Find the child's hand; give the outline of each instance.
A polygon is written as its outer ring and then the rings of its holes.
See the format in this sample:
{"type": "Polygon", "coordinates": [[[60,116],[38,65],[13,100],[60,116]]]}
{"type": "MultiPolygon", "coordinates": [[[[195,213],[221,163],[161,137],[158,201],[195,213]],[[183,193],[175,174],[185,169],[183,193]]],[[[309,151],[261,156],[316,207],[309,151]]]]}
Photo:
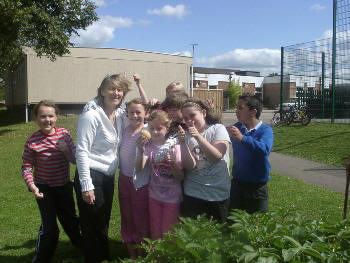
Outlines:
{"type": "Polygon", "coordinates": [[[180,124],[179,126],[178,124],[178,139],[180,143],[186,142],[185,141],[185,131],[180,124]]]}
{"type": "Polygon", "coordinates": [[[69,149],[66,142],[64,140],[60,140],[57,145],[57,148],[62,152],[68,152],[69,150],[69,149]]]}
{"type": "Polygon", "coordinates": [[[42,199],[44,197],[43,193],[41,193],[37,187],[36,188],[35,184],[31,184],[29,187],[30,191],[33,192],[36,199],[42,199]]]}
{"type": "Polygon", "coordinates": [[[200,134],[194,125],[194,122],[192,121],[191,121],[189,126],[188,124],[188,130],[191,136],[195,138],[197,138],[201,135],[200,134]]]}
{"type": "Polygon", "coordinates": [[[145,150],[145,146],[150,140],[149,138],[143,135],[142,135],[137,139],[136,144],[139,150],[141,150],[143,152],[145,150]]]}
{"type": "Polygon", "coordinates": [[[133,75],[133,78],[137,86],[138,85],[139,85],[141,81],[141,79],[140,75],[136,73],[136,74],[133,75]]]}
{"type": "Polygon", "coordinates": [[[238,128],[234,126],[230,126],[228,129],[229,135],[231,137],[235,139],[235,140],[242,141],[243,137],[243,136],[238,128]]]}
{"type": "Polygon", "coordinates": [[[166,160],[167,162],[170,166],[171,167],[175,167],[176,163],[174,162],[176,161],[174,151],[173,153],[173,149],[169,149],[171,150],[167,152],[166,156],[166,160]]]}

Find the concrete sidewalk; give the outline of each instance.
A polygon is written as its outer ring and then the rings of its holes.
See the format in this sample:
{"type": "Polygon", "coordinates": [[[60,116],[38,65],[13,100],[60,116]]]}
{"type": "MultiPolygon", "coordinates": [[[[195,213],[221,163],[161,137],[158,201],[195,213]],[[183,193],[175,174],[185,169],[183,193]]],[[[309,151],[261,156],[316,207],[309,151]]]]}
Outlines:
{"type": "Polygon", "coordinates": [[[300,179],[305,182],[323,187],[333,191],[345,193],[346,175],[346,169],[339,167],[331,166],[294,157],[279,153],[271,152],[269,158],[271,165],[272,171],[275,172],[280,173],[281,175],[293,177],[300,179]]]}

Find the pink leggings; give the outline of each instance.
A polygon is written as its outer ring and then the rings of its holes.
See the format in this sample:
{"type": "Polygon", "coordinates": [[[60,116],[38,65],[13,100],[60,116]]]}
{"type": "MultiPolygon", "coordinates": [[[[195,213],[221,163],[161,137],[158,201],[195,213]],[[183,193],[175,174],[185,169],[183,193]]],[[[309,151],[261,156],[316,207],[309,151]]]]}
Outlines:
{"type": "Polygon", "coordinates": [[[120,174],[118,183],[119,197],[121,220],[121,231],[122,239],[127,243],[131,243],[140,244],[144,237],[149,237],[149,226],[148,201],[148,186],[143,187],[138,190],[135,190],[132,179],[132,177],[128,177],[120,174]]]}
{"type": "Polygon", "coordinates": [[[179,211],[180,205],[179,203],[167,203],[163,202],[150,198],[149,199],[149,207],[150,223],[151,235],[151,239],[154,240],[161,238],[163,234],[171,230],[171,227],[178,222],[179,211]]]}

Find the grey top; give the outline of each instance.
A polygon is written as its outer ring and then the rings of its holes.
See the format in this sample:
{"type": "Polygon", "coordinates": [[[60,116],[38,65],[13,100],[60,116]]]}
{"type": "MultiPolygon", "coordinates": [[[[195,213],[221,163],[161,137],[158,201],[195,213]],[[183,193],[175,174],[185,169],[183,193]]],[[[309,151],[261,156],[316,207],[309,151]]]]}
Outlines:
{"type": "MultiPolygon", "coordinates": [[[[221,160],[217,162],[211,162],[207,160],[204,154],[201,150],[196,140],[191,136],[187,134],[185,140],[196,161],[196,167],[192,170],[185,170],[184,188],[184,192],[186,195],[208,201],[221,201],[229,198],[230,192],[230,184],[231,186],[229,167],[230,160],[229,155],[229,147],[221,160]]],[[[211,144],[215,141],[226,141],[230,143],[230,138],[225,126],[221,124],[215,124],[206,129],[202,134],[211,144]]]]}

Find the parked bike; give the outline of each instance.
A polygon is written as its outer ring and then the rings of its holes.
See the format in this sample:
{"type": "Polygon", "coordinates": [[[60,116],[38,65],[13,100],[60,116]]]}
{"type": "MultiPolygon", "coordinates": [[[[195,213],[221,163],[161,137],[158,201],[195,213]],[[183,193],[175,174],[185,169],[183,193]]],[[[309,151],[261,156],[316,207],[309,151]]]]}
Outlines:
{"type": "Polygon", "coordinates": [[[276,125],[286,124],[288,125],[292,123],[296,123],[299,122],[303,125],[305,126],[309,124],[310,123],[312,118],[310,113],[308,111],[306,106],[299,106],[301,107],[293,106],[289,106],[291,107],[287,110],[282,112],[282,116],[280,111],[275,112],[274,117],[273,115],[272,122],[276,125]]]}

